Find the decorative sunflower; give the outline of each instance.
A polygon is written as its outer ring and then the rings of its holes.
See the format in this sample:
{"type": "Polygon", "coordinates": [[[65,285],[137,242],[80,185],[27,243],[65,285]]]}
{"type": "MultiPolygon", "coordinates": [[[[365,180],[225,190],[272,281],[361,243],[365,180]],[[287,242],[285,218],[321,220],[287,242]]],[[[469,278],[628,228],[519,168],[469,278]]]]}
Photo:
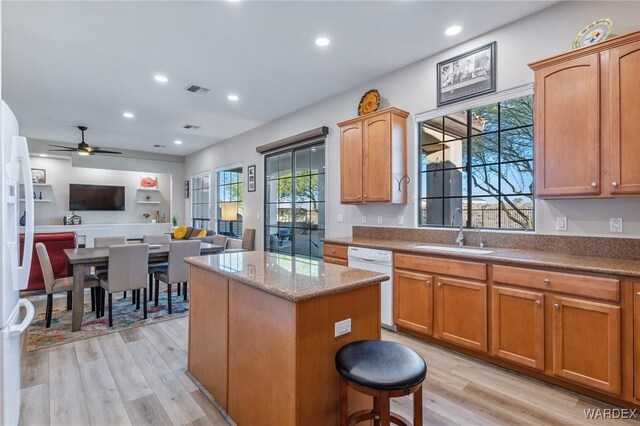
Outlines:
{"type": "Polygon", "coordinates": [[[364,94],[361,99],[358,108],[358,114],[359,116],[373,112],[374,112],[378,109],[380,102],[380,95],[377,89],[371,89],[364,94]]]}

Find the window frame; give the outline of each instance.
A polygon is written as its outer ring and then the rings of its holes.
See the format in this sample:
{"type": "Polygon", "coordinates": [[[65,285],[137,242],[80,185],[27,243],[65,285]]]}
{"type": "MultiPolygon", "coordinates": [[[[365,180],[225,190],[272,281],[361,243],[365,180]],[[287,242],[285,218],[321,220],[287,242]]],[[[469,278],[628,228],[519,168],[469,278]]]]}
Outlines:
{"type": "MultiPolygon", "coordinates": [[[[415,115],[417,150],[417,180],[416,187],[417,192],[416,215],[416,225],[421,228],[434,228],[438,229],[459,227],[459,225],[447,225],[445,220],[441,225],[435,224],[422,224],[421,219],[423,210],[422,205],[423,200],[422,193],[422,145],[423,139],[421,127],[427,121],[465,111],[469,114],[472,110],[493,104],[499,103],[526,96],[533,96],[533,85],[530,84],[481,97],[415,115]]],[[[533,133],[534,124],[506,129],[500,129],[490,132],[474,135],[469,129],[471,123],[467,118],[467,132],[465,136],[451,141],[466,140],[466,152],[468,159],[472,149],[472,141],[473,137],[493,134],[498,135],[498,151],[500,148],[500,133],[531,127],[533,133]]],[[[534,232],[536,225],[536,204],[535,191],[525,196],[532,196],[532,228],[526,228],[480,227],[480,229],[495,230],[513,232],[534,232]]],[[[469,187],[471,181],[468,177],[466,182],[461,183],[467,186],[467,195],[449,196],[434,197],[434,199],[446,200],[455,198],[467,201],[467,206],[475,198],[480,199],[488,196],[474,196],[469,187]]],[[[507,164],[515,164],[521,160],[504,161],[499,161],[478,165],[484,167],[497,166],[499,171],[501,166],[507,164]]],[[[473,208],[467,208],[465,229],[475,228],[472,224],[473,208]]],[[[464,167],[443,169],[441,170],[463,170],[469,173],[472,166],[471,159],[464,167]]],[[[502,197],[512,197],[512,195],[504,195],[499,188],[497,196],[499,204],[502,197]]],[[[523,161],[535,161],[535,152],[533,152],[531,160],[522,160],[523,161]]],[[[498,218],[498,224],[500,225],[501,215],[499,209],[498,218]]],[[[500,177],[497,184],[501,185],[500,177]]]]}
{"type": "Polygon", "coordinates": [[[209,170],[201,172],[192,175],[190,181],[190,185],[191,211],[191,226],[195,228],[195,221],[207,221],[209,225],[207,228],[200,228],[202,229],[211,229],[210,224],[211,226],[211,174],[209,170]],[[209,184],[208,189],[208,198],[207,203],[199,202],[200,203],[195,203],[196,197],[195,195],[196,191],[202,191],[204,187],[200,188],[196,188],[194,184],[194,179],[208,177],[209,184]],[[194,204],[202,205],[207,204],[208,206],[207,210],[208,214],[207,218],[199,218],[194,217],[194,204]]]}
{"type": "MultiPolygon", "coordinates": [[[[216,179],[215,186],[215,211],[213,220],[215,223],[215,227],[216,233],[220,233],[220,222],[230,222],[230,230],[233,229],[233,223],[240,223],[240,230],[244,231],[244,194],[245,190],[244,173],[244,167],[243,163],[235,163],[237,164],[228,165],[221,167],[215,169],[215,175],[216,179]],[[220,201],[219,192],[221,186],[227,186],[236,184],[241,182],[242,186],[242,190],[240,194],[240,201],[234,201],[238,206],[238,216],[240,213],[240,207],[242,207],[242,219],[231,220],[229,221],[222,220],[221,215],[221,203],[225,202],[227,201],[220,201]],[[219,173],[231,171],[239,168],[242,172],[240,173],[241,179],[239,182],[220,184],[219,173]]],[[[231,236],[233,238],[242,238],[242,233],[234,232],[235,237],[231,236]]]]}

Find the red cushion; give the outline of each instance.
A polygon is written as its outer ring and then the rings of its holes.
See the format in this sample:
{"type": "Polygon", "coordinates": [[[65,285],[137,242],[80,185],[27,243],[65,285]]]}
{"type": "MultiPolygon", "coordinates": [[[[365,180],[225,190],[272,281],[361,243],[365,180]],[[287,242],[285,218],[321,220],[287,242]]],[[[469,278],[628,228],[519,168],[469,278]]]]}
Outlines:
{"type": "MultiPolygon", "coordinates": [[[[59,233],[39,233],[34,235],[34,244],[29,278],[27,290],[43,290],[45,287],[42,271],[35,247],[35,243],[42,242],[47,249],[52,265],[55,279],[69,276],[69,270],[68,261],[63,251],[64,249],[77,247],[77,238],[75,232],[61,232],[59,233]]],[[[24,234],[20,234],[20,260],[22,263],[22,256],[24,241],[24,234]]]]}

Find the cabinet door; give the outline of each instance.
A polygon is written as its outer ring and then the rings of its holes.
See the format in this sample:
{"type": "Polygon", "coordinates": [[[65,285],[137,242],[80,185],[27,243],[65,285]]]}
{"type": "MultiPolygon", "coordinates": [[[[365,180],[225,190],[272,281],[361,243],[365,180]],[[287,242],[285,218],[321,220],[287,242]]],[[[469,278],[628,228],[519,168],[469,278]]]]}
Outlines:
{"type": "Polygon", "coordinates": [[[640,42],[636,42],[610,50],[609,54],[610,74],[610,91],[611,137],[612,148],[611,159],[611,184],[610,193],[615,194],[640,194],[640,168],[636,162],[640,156],[640,42]]]}
{"type": "Polygon", "coordinates": [[[553,373],[558,376],[603,391],[618,395],[621,391],[621,330],[620,307],[599,303],[563,297],[553,297],[553,373]]]}
{"type": "Polygon", "coordinates": [[[362,122],[358,121],[341,128],[341,195],[341,203],[363,203],[363,149],[362,122]]]}
{"type": "Polygon", "coordinates": [[[364,146],[364,174],[363,172],[365,202],[369,203],[378,202],[386,203],[391,202],[391,132],[390,113],[364,120],[363,138],[364,146]]]}
{"type": "Polygon", "coordinates": [[[437,285],[435,295],[435,312],[436,316],[435,329],[436,337],[459,345],[487,352],[487,284],[441,277],[437,277],[437,285]]]}
{"type": "Polygon", "coordinates": [[[396,270],[394,277],[394,305],[395,323],[400,327],[425,335],[433,335],[433,276],[422,273],[396,270]]]}
{"type": "Polygon", "coordinates": [[[599,54],[590,55],[538,70],[535,74],[535,163],[536,194],[540,196],[592,196],[600,193],[600,81],[599,54]]]}
{"type": "Polygon", "coordinates": [[[492,289],[492,355],[523,365],[544,371],[544,297],[542,293],[495,286],[492,289]]]}
{"type": "Polygon", "coordinates": [[[634,312],[633,317],[634,349],[634,353],[633,357],[634,361],[634,395],[636,399],[640,399],[640,282],[634,282],[633,287],[634,295],[633,300],[634,312]]]}

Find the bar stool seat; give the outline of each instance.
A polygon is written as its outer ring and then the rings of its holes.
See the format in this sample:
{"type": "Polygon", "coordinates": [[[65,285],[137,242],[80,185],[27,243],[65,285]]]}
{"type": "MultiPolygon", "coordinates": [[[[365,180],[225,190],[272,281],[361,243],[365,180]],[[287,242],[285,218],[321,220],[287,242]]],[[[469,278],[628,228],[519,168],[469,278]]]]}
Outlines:
{"type": "Polygon", "coordinates": [[[389,398],[414,394],[414,425],[422,425],[422,383],[426,377],[427,367],[425,362],[419,354],[411,349],[396,342],[375,340],[364,340],[350,343],[341,348],[336,355],[335,362],[336,368],[341,377],[341,389],[340,393],[341,405],[341,425],[351,425],[366,420],[372,419],[384,426],[388,425],[392,422],[401,425],[411,424],[407,420],[390,411],[389,398]],[[370,410],[361,410],[348,417],[348,409],[347,392],[348,387],[374,397],[374,408],[370,410]]]}

